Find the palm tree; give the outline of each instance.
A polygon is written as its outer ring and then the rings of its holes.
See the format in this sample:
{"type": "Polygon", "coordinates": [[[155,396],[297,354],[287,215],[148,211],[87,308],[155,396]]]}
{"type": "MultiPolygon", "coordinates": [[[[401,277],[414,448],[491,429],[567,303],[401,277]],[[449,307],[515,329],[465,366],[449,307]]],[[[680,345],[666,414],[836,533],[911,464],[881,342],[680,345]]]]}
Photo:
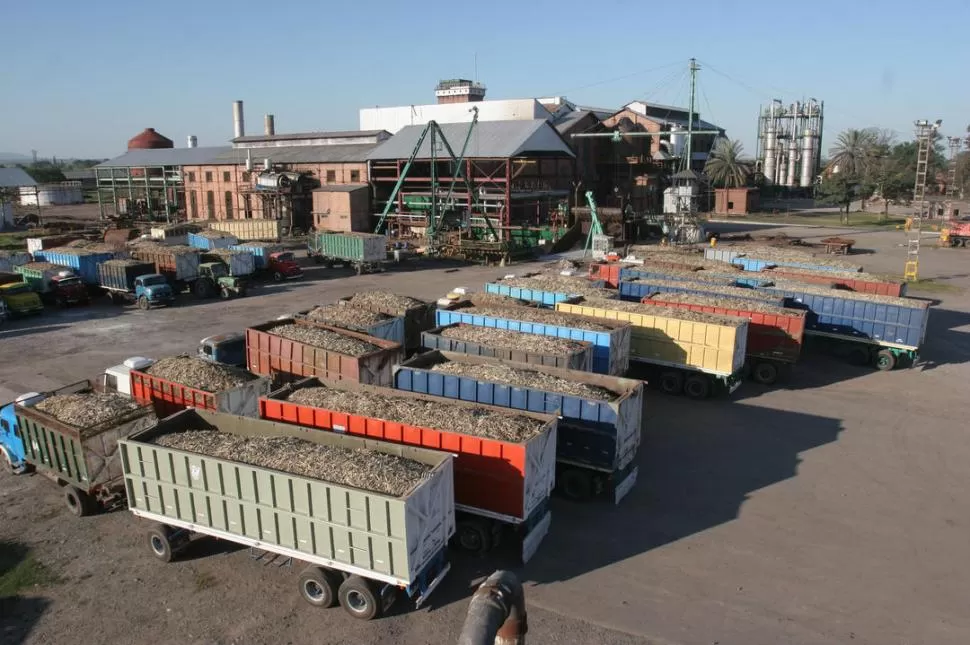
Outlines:
{"type": "Polygon", "coordinates": [[[876,131],[870,128],[845,130],[838,135],[835,145],[829,150],[830,158],[829,163],[838,167],[838,171],[852,177],[861,177],[869,170],[872,162],[873,149],[877,146],[879,138],[876,131]]]}
{"type": "Polygon", "coordinates": [[[732,141],[721,136],[715,143],[707,159],[704,170],[713,183],[725,187],[741,187],[746,185],[751,173],[750,165],[741,159],[743,144],[737,140],[732,141]]]}

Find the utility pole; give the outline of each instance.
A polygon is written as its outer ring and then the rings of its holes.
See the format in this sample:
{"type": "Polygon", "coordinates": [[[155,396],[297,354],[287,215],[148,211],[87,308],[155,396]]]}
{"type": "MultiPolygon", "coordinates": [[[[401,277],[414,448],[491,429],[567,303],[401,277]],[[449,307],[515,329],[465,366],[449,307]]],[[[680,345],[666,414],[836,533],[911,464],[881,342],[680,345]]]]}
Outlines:
{"type": "Polygon", "coordinates": [[[963,139],[951,136],[947,138],[950,156],[950,162],[948,171],[947,190],[946,192],[947,200],[944,217],[948,219],[952,217],[953,207],[953,203],[957,196],[957,169],[958,157],[963,145],[963,139]]]}
{"type": "Polygon", "coordinates": [[[691,170],[692,158],[692,145],[696,91],[696,74],[700,69],[693,57],[689,60],[690,83],[690,88],[688,118],[688,125],[686,147],[686,168],[691,170]]]}
{"type": "Polygon", "coordinates": [[[927,214],[927,203],[925,199],[925,194],[929,155],[934,135],[942,123],[941,119],[931,123],[925,120],[914,121],[918,148],[916,175],[913,196],[914,212],[908,233],[907,258],[904,270],[904,278],[909,281],[917,281],[919,274],[919,255],[921,236],[922,221],[927,214]]]}

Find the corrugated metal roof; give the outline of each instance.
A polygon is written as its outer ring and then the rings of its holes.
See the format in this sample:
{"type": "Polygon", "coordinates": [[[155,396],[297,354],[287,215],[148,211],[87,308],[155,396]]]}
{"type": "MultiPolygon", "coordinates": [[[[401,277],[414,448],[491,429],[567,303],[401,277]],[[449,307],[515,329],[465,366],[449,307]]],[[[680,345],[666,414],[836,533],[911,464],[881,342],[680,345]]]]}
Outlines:
{"type": "Polygon", "coordinates": [[[0,167],[0,188],[11,188],[23,186],[35,186],[37,185],[34,179],[22,169],[17,167],[0,167]]]}
{"type": "Polygon", "coordinates": [[[574,127],[584,118],[589,115],[596,115],[590,110],[581,110],[567,113],[554,122],[554,126],[559,133],[564,135],[569,132],[570,129],[574,127]]]}
{"type": "Polygon", "coordinates": [[[217,165],[240,164],[245,163],[247,153],[251,153],[254,165],[258,165],[264,158],[269,158],[272,163],[325,163],[362,162],[367,160],[368,154],[379,144],[367,144],[341,145],[332,144],[326,145],[285,146],[266,148],[229,148],[204,163],[217,165]]]}
{"type": "Polygon", "coordinates": [[[391,134],[384,130],[354,130],[350,131],[326,131],[308,132],[285,134],[263,135],[250,135],[234,138],[231,142],[236,143],[262,141],[291,140],[310,139],[329,139],[368,137],[374,137],[384,134],[391,134]]]}
{"type": "MultiPolygon", "coordinates": [[[[473,158],[507,158],[531,154],[565,156],[574,156],[568,145],[547,120],[529,120],[479,121],[476,125],[468,144],[466,156],[473,158]]],[[[425,125],[414,125],[403,128],[394,137],[378,146],[368,155],[368,159],[406,159],[410,157],[425,125]]],[[[439,126],[455,153],[459,153],[468,132],[469,123],[441,123],[439,126]]],[[[430,136],[426,136],[417,157],[426,159],[431,157],[430,136]]]]}
{"type": "Polygon", "coordinates": [[[221,153],[233,150],[227,146],[215,147],[178,148],[166,149],[148,149],[132,150],[116,158],[101,163],[96,167],[131,167],[199,165],[204,164],[221,153]]]}

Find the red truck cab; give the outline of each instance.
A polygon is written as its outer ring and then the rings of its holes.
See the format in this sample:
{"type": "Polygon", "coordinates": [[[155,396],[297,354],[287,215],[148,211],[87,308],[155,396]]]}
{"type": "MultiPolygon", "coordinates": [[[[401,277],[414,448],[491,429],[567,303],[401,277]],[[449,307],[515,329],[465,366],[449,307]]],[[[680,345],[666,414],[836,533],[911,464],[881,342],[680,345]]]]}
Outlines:
{"type": "Polygon", "coordinates": [[[286,251],[272,253],[269,257],[266,268],[267,272],[277,281],[302,278],[304,273],[296,260],[292,252],[286,251]]]}
{"type": "Polygon", "coordinates": [[[52,294],[57,305],[64,306],[71,304],[89,304],[90,300],[89,294],[86,286],[79,277],[71,273],[64,272],[51,278],[52,294]]]}

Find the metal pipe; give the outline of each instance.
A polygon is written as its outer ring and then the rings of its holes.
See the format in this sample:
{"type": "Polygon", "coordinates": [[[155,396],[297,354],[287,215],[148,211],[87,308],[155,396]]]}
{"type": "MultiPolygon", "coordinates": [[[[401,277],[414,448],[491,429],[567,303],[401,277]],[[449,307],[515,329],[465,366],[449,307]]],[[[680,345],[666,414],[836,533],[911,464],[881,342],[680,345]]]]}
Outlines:
{"type": "Polygon", "coordinates": [[[521,584],[512,572],[500,570],[494,573],[479,586],[471,600],[465,621],[457,645],[525,645],[525,636],[528,629],[524,593],[521,584]]]}
{"type": "Polygon", "coordinates": [[[266,114],[264,117],[264,132],[266,136],[271,136],[275,135],[275,118],[273,114],[266,114]]]}
{"type": "Polygon", "coordinates": [[[238,100],[233,102],[233,112],[234,134],[234,138],[239,138],[245,136],[244,114],[243,107],[243,101],[238,100]]]}

